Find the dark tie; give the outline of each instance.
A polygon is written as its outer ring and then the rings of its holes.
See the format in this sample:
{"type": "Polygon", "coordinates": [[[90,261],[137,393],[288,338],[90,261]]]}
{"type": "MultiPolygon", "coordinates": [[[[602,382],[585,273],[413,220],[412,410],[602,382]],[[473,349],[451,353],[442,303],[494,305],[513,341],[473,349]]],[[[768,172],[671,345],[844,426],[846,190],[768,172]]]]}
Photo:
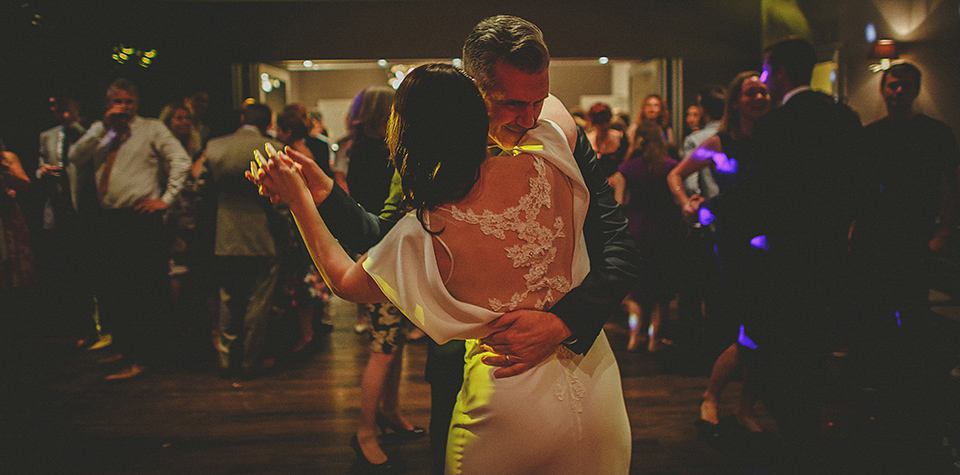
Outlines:
{"type": "Polygon", "coordinates": [[[65,204],[66,209],[73,210],[69,179],[67,172],[67,166],[69,162],[68,155],[70,145],[77,139],[75,131],[71,126],[62,126],[62,131],[63,137],[62,141],[61,160],[60,182],[61,186],[61,198],[65,204]]]}

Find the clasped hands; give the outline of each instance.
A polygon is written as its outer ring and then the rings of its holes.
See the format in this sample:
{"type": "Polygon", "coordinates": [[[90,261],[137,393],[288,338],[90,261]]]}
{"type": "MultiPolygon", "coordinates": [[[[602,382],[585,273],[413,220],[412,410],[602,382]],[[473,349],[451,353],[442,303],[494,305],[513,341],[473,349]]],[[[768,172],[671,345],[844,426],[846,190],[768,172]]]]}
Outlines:
{"type": "Polygon", "coordinates": [[[694,194],[684,201],[681,207],[683,214],[686,218],[696,220],[698,215],[698,211],[701,205],[706,200],[698,194],[694,194]]]}
{"type": "Polygon", "coordinates": [[[290,204],[292,199],[298,197],[298,193],[305,191],[309,193],[314,203],[322,203],[333,189],[333,180],[309,157],[289,147],[284,147],[283,151],[277,151],[271,144],[266,143],[264,148],[267,154],[265,159],[258,149],[254,151],[255,158],[251,163],[250,171],[244,172],[247,179],[257,185],[260,194],[267,197],[274,203],[290,204]]]}

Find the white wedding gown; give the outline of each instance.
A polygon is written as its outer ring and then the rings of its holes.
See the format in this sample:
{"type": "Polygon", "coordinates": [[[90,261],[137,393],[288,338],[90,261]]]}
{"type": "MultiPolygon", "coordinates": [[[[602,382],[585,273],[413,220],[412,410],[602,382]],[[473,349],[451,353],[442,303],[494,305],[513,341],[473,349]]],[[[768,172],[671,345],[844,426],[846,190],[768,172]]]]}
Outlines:
{"type": "Polygon", "coordinates": [[[452,339],[466,339],[464,383],[458,398],[448,438],[446,469],[447,474],[627,474],[630,466],[631,438],[616,361],[603,331],[586,355],[577,355],[561,346],[552,357],[518,376],[498,379],[492,376],[494,368],[480,362],[486,351],[477,340],[491,333],[487,323],[512,309],[547,309],[584,278],[590,267],[581,230],[590,196],[561,129],[553,122],[542,120],[524,136],[515,156],[489,157],[482,166],[480,179],[467,198],[424,215],[431,231],[444,230],[436,236],[425,231],[413,212],[406,215],[368,255],[363,265],[391,301],[439,344],[452,339]]]}

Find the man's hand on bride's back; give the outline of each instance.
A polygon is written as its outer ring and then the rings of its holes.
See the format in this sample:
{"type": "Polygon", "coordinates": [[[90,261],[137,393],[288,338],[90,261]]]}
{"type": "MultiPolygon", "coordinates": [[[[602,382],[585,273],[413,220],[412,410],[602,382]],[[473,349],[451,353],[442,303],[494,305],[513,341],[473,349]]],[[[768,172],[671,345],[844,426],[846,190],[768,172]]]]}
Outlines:
{"type": "Polygon", "coordinates": [[[494,372],[495,377],[500,378],[518,375],[532,368],[555,353],[558,346],[572,334],[565,324],[555,314],[534,310],[522,309],[506,313],[488,324],[495,332],[480,341],[492,349],[497,354],[483,358],[483,363],[501,367],[494,372]]]}

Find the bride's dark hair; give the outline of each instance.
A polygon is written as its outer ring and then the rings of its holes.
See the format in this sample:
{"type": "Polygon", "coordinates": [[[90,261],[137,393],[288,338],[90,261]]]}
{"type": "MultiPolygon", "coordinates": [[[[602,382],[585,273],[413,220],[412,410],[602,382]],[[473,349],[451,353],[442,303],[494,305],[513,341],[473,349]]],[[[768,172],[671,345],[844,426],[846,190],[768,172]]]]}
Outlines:
{"type": "Polygon", "coordinates": [[[401,207],[416,210],[418,219],[423,223],[423,212],[436,208],[444,202],[455,201],[466,196],[478,180],[480,166],[486,157],[488,121],[485,103],[476,85],[460,70],[449,64],[425,64],[410,72],[398,88],[388,127],[387,142],[391,151],[393,163],[400,175],[403,195],[401,207]]]}

